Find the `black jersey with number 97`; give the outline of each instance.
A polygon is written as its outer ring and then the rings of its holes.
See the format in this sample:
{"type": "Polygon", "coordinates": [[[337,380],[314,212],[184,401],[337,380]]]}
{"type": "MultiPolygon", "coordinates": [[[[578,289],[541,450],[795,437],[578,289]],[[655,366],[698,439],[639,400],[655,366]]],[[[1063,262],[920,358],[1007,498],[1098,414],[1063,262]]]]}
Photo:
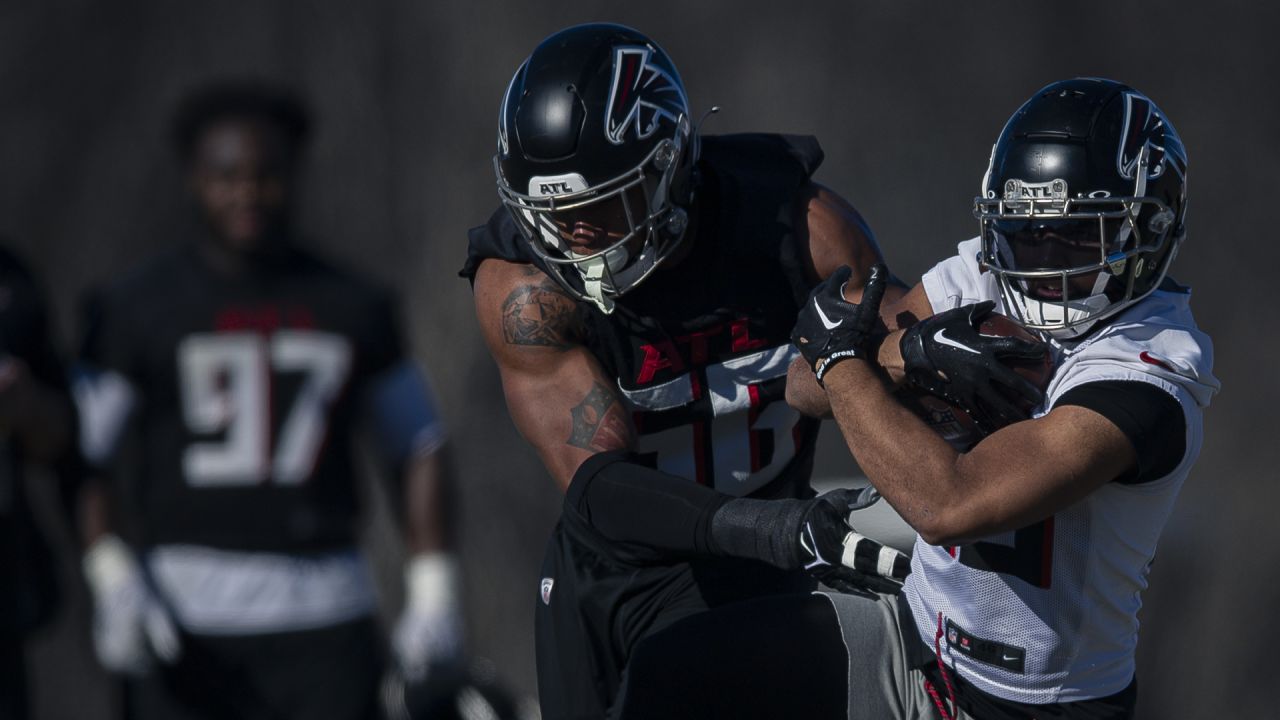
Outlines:
{"type": "Polygon", "coordinates": [[[295,250],[234,277],[213,270],[193,245],[161,256],[91,300],[89,329],[83,352],[80,388],[86,455],[96,465],[115,464],[146,544],[187,543],[245,550],[303,551],[350,544],[357,504],[352,457],[352,427],[362,410],[364,382],[400,359],[402,350],[390,294],[295,250]],[[136,452],[117,452],[122,445],[136,452]]]}

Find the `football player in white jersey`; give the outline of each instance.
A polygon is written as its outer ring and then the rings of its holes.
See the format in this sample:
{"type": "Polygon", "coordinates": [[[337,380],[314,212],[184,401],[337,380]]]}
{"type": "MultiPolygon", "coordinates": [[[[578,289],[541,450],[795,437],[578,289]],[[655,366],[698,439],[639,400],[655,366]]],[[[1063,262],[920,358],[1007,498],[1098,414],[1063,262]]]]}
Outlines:
{"type": "MultiPolygon", "coordinates": [[[[1188,290],[1167,278],[1168,269],[1186,232],[1186,153],[1173,127],[1152,101],[1130,87],[1104,79],[1073,79],[1043,87],[1013,115],[998,138],[975,207],[981,235],[962,244],[901,299],[882,304],[888,272],[878,265],[862,288],[840,270],[813,291],[792,335],[803,356],[792,372],[786,397],[809,415],[833,414],[854,456],[876,489],[918,533],[910,573],[901,594],[829,593],[829,614],[774,598],[717,618],[720,628],[691,622],[672,629],[704,641],[665,649],[652,644],[631,665],[633,687],[665,687],[665,693],[625,693],[619,718],[700,717],[698,708],[733,706],[737,717],[762,717],[753,709],[779,693],[773,648],[759,644],[760,633],[813,647],[808,679],[781,685],[791,697],[830,692],[823,666],[844,662],[848,718],[1128,718],[1134,716],[1137,611],[1159,535],[1201,447],[1203,411],[1220,385],[1212,374],[1212,344],[1191,318],[1188,290]],[[895,398],[894,387],[905,383],[936,393],[969,410],[986,436],[959,453],[895,398]],[[980,334],[979,323],[992,311],[1007,314],[1043,338],[1057,365],[1044,395],[1006,366],[1011,359],[1044,352],[1036,343],[980,334]],[[1029,398],[1039,401],[1030,419],[1017,408],[1029,398]],[[821,629],[844,640],[834,655],[821,629]],[[712,685],[712,676],[756,680],[712,685]]],[[[824,515],[813,514],[804,523],[815,566],[851,561],[824,515]]]]}
{"type": "MultiPolygon", "coordinates": [[[[966,713],[975,717],[1130,717],[1134,711],[1137,609],[1157,540],[1202,444],[1202,412],[1220,385],[1212,374],[1212,343],[1191,318],[1188,291],[1166,275],[1186,231],[1186,153],[1172,125],[1150,98],[1109,79],[1075,79],[1048,85],[1017,110],[998,138],[975,207],[981,236],[960,244],[956,255],[936,265],[909,294],[884,312],[891,328],[904,324],[872,353],[879,334],[818,325],[817,312],[851,326],[876,310],[873,297],[859,306],[846,301],[835,281],[816,291],[797,324],[797,342],[823,381],[827,399],[851,450],[882,496],[920,533],[902,603],[885,609],[900,625],[911,629],[932,655],[920,683],[943,716],[966,713]],[[1043,336],[1055,356],[1056,370],[1034,419],[1004,425],[964,453],[956,452],[895,401],[889,392],[894,378],[969,399],[988,417],[998,417],[1017,381],[994,369],[997,349],[1009,343],[974,331],[982,315],[995,309],[1043,336]]],[[[860,597],[832,597],[843,624],[865,623],[869,603],[860,597]]]]}

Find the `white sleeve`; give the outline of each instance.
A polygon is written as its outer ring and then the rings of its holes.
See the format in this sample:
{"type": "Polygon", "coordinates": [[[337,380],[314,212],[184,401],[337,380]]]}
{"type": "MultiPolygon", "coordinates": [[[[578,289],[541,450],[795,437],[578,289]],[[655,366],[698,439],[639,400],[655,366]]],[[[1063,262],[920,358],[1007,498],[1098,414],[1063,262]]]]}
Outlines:
{"type": "Polygon", "coordinates": [[[980,242],[977,237],[958,243],[956,254],[940,262],[923,275],[921,281],[935,314],[961,306],[989,300],[996,300],[998,312],[1003,312],[997,282],[992,275],[982,273],[976,260],[980,249],[980,242]]]}

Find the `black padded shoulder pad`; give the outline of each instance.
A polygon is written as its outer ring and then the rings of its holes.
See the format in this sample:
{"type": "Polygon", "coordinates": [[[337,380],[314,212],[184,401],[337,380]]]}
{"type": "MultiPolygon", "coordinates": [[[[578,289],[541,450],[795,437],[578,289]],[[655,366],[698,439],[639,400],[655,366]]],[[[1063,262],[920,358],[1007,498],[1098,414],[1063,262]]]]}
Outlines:
{"type": "Polygon", "coordinates": [[[467,256],[464,264],[458,275],[473,282],[480,263],[485,259],[493,258],[516,262],[530,263],[535,261],[506,207],[500,205],[485,224],[471,228],[468,232],[468,241],[467,256]]]}
{"type": "Polygon", "coordinates": [[[796,187],[806,182],[823,162],[824,154],[816,137],[805,135],[790,135],[759,133],[746,133],[718,136],[707,136],[702,138],[701,160],[741,176],[757,176],[762,184],[796,187]]]}

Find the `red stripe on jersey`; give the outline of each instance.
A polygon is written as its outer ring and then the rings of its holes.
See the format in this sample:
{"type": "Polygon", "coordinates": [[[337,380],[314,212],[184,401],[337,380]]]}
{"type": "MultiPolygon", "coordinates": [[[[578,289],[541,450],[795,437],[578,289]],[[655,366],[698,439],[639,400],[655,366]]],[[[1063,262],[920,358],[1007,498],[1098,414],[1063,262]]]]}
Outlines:
{"type": "Polygon", "coordinates": [[[1139,356],[1142,361],[1162,368],[1171,372],[1177,372],[1164,361],[1153,356],[1146,351],[1142,351],[1139,356]]]}
{"type": "Polygon", "coordinates": [[[768,343],[763,339],[754,339],[749,336],[749,321],[744,318],[732,321],[730,326],[731,332],[731,351],[737,353],[765,347],[768,343]]]}

